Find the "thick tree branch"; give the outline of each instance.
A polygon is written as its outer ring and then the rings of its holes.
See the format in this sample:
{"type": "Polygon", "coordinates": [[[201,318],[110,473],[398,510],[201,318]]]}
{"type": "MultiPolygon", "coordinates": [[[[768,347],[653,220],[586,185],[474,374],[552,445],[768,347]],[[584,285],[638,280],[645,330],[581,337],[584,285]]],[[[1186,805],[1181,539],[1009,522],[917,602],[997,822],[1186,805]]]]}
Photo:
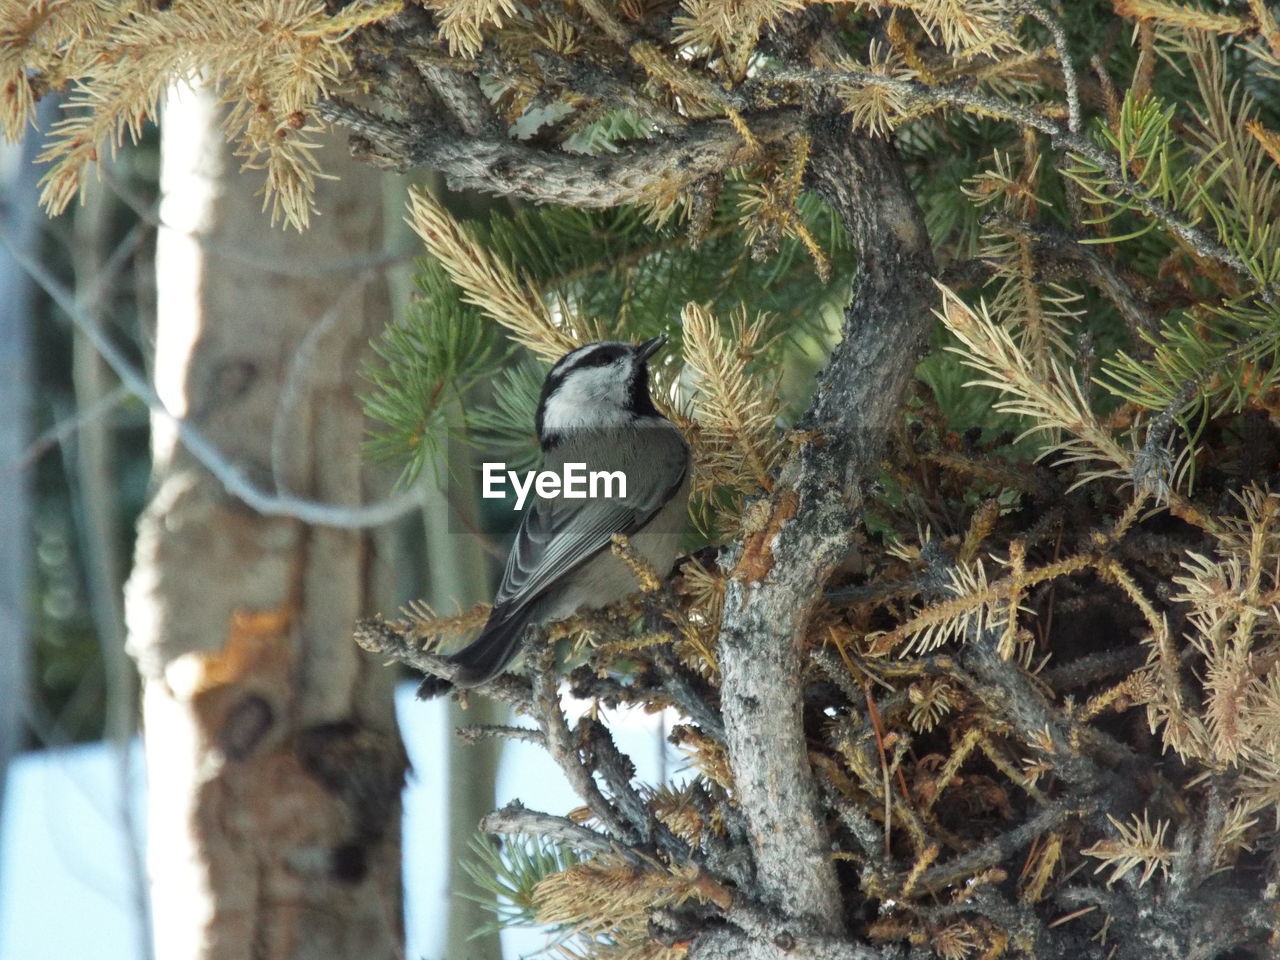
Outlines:
{"type": "MultiPolygon", "coordinates": [[[[754,159],[755,151],[728,121],[710,120],[689,125],[678,133],[615,153],[592,156],[535,148],[507,138],[458,138],[455,133],[441,129],[425,130],[383,118],[339,100],[321,102],[316,111],[325,120],[345,126],[366,139],[385,163],[402,167],[421,166],[442,172],[451,190],[470,189],[532,201],[588,208],[602,208],[641,202],[680,190],[706,176],[754,159]]],[[[766,147],[785,142],[801,130],[801,113],[796,109],[780,109],[743,118],[758,144],[766,147]]]]}
{"type": "Polygon", "coordinates": [[[814,128],[809,182],[837,212],[855,243],[861,266],[846,313],[842,338],[820,378],[812,404],[801,426],[812,434],[783,467],[767,519],[727,559],[731,569],[720,636],[723,711],[737,798],[748,821],[763,897],[784,916],[812,921],[817,931],[838,936],[844,930],[843,903],[829,855],[830,842],[808,761],[803,724],[800,641],[822,585],[847,551],[858,522],[859,480],[871,469],[900,409],[899,404],[931,320],[933,259],[923,221],[894,149],[887,142],[851,135],[847,120],[819,121],[814,128]]]}

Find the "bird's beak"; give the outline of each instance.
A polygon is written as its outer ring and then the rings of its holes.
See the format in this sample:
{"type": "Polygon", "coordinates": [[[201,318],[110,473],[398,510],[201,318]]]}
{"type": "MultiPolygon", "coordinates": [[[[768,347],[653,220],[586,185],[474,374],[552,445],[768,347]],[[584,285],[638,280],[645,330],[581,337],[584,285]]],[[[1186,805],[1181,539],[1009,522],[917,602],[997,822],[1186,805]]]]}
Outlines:
{"type": "Polygon", "coordinates": [[[636,347],[636,357],[642,362],[646,361],[669,341],[667,334],[659,334],[636,347]]]}

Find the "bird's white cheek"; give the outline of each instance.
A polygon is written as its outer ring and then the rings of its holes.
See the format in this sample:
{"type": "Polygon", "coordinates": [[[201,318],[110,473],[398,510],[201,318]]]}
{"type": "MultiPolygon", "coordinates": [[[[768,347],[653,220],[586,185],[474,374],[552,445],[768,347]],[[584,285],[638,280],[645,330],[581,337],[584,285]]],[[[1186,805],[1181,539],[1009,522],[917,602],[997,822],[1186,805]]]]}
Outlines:
{"type": "Polygon", "coordinates": [[[625,421],[621,403],[622,383],[616,371],[601,370],[570,377],[548,400],[544,409],[544,429],[558,432],[574,428],[606,426],[625,421]]]}
{"type": "Polygon", "coordinates": [[[544,413],[544,428],[558,431],[581,426],[583,418],[583,408],[580,400],[575,398],[576,391],[568,391],[563,389],[548,399],[544,413]]]}

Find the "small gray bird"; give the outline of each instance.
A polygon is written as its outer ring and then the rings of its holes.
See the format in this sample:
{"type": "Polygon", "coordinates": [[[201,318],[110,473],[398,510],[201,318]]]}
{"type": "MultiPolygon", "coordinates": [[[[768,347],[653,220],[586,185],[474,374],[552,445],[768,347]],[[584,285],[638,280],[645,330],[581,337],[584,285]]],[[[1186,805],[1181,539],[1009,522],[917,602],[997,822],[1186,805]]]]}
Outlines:
{"type": "Polygon", "coordinates": [[[427,676],[417,695],[429,699],[455,686],[470,687],[494,678],[517,656],[526,626],[564,618],[583,607],[603,607],[638,589],[633,572],[609,549],[613,533],[628,535],[635,549],[663,576],[671,570],[686,521],[691,453],[680,431],[654,407],[649,391],[647,360],[668,341],[663,334],[637,345],[612,341],[594,342],[568,353],[555,364],[544,381],[536,417],[536,429],[543,452],[543,469],[561,474],[564,464],[585,464],[587,471],[621,471],[627,480],[624,496],[577,499],[535,497],[524,514],[487,622],[475,640],[446,659],[458,667],[451,681],[427,676]]]}

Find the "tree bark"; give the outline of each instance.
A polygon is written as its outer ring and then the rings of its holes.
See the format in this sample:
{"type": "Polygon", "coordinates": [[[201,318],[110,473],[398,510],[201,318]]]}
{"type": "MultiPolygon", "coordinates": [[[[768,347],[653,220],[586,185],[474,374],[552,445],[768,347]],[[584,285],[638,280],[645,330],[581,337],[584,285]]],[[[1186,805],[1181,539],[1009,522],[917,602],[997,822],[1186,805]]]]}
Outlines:
{"type": "MultiPolygon", "coordinates": [[[[463,895],[475,890],[473,882],[460,865],[472,855],[468,848],[482,818],[493,810],[501,743],[493,738],[466,744],[458,737],[450,736],[448,752],[448,848],[446,852],[448,905],[444,956],[452,960],[501,960],[502,952],[497,932],[476,938],[475,931],[493,920],[493,915],[484,905],[463,895]]],[[[437,609],[466,608],[493,596],[485,558],[474,535],[456,532],[450,513],[455,509],[474,523],[478,517],[473,494],[467,502],[450,503],[447,481],[430,489],[424,500],[424,520],[426,525],[429,596],[437,609]]],[[[464,711],[455,701],[448,704],[449,723],[452,728],[475,724],[497,724],[508,722],[509,712],[500,702],[476,697],[464,711]]],[[[450,463],[449,467],[466,476],[464,465],[450,463]]]]}
{"type": "MultiPolygon", "coordinates": [[[[468,842],[475,836],[480,819],[492,811],[501,743],[491,740],[465,745],[459,737],[448,736],[446,771],[448,776],[446,874],[447,909],[442,956],[454,960],[501,960],[501,946],[497,932],[476,937],[477,929],[493,922],[493,914],[484,905],[464,895],[475,886],[460,864],[469,857],[468,842]]],[[[423,597],[438,610],[447,611],[490,600],[492,592],[486,557],[475,536],[459,530],[458,526],[479,525],[474,491],[458,483],[451,496],[447,470],[464,477],[468,473],[463,464],[452,461],[469,453],[460,445],[448,443],[447,437],[441,439],[451,458],[438,474],[427,475],[421,488],[426,564],[426,584],[414,583],[413,593],[423,597]]],[[[384,209],[387,221],[386,237],[389,249],[406,249],[419,241],[403,218],[404,203],[412,178],[384,176],[384,209]]],[[[464,725],[505,722],[509,712],[502,704],[483,698],[474,698],[465,711],[454,701],[447,706],[450,731],[464,725]]],[[[411,308],[415,293],[412,268],[388,273],[396,316],[411,308]]],[[[449,412],[455,423],[462,417],[460,408],[449,412]]]]}
{"type": "MultiPolygon", "coordinates": [[[[389,540],[363,531],[312,527],[290,518],[260,516],[229,495],[179,444],[170,420],[153,417],[154,488],[139,526],[135,562],[125,595],[129,650],[141,670],[149,785],[149,856],[156,955],[169,960],[240,958],[395,958],[402,954],[399,842],[400,795],[405,763],[392,712],[392,674],[349,642],[354,620],[387,601],[389,540]]],[[[361,468],[362,412],[354,393],[359,362],[388,307],[382,280],[357,269],[306,277],[309,262],[356,261],[383,242],[378,175],[351,162],[340,146],[325,149],[322,164],[342,179],[321,181],[317,203],[324,213],[305,234],[270,230],[259,207],[260,176],[241,174],[219,126],[221,116],[210,94],[185,91],[166,106],[162,126],[162,227],[157,246],[158,299],[155,374],[157,393],[173,413],[189,418],[222,453],[265,487],[351,506],[371,499],[361,468]]]]}
{"type": "MultiPolygon", "coordinates": [[[[117,487],[115,428],[107,417],[86,417],[77,427],[75,439],[75,498],[88,604],[103,664],[105,703],[104,738],[111,748],[121,799],[116,815],[124,837],[129,881],[139,941],[145,945],[149,923],[149,905],[143,857],[142,825],[130,792],[136,760],[132,742],[138,731],[138,676],[125,651],[123,610],[124,554],[121,541],[121,502],[117,487]]],[[[110,248],[113,197],[103,184],[94,184],[76,211],[72,226],[72,262],[77,298],[87,322],[101,331],[117,279],[110,248]]],[[[73,340],[72,372],[77,410],[97,410],[118,382],[90,337],[77,330],[73,340]]]]}
{"type": "MultiPolygon", "coordinates": [[[[24,268],[0,245],[0,810],[4,800],[6,773],[11,758],[20,749],[29,701],[30,647],[28,605],[31,554],[31,503],[30,474],[24,461],[30,436],[30,417],[34,391],[31,340],[32,283],[24,268]]],[[[41,217],[35,197],[39,171],[34,162],[42,132],[31,129],[19,144],[0,144],[0,191],[6,199],[0,212],[0,226],[18,247],[29,249],[39,242],[41,217]]],[[[41,107],[41,120],[48,119],[53,103],[41,107]]]]}
{"type": "Polygon", "coordinates": [[[771,501],[769,517],[726,559],[730,569],[720,636],[721,697],[736,794],[750,829],[760,895],[782,922],[771,936],[732,927],[700,940],[694,951],[698,957],[858,957],[864,949],[839,942],[844,929],[844,901],[829,854],[830,841],[809,765],[802,714],[803,668],[800,644],[824,583],[848,550],[860,519],[860,480],[870,472],[891,429],[931,321],[933,258],[923,218],[891,144],[850,132],[847,117],[815,120],[809,182],[838,213],[857,250],[859,266],[839,343],[822,372],[801,429],[812,433],[785,465],[771,501]]]}

